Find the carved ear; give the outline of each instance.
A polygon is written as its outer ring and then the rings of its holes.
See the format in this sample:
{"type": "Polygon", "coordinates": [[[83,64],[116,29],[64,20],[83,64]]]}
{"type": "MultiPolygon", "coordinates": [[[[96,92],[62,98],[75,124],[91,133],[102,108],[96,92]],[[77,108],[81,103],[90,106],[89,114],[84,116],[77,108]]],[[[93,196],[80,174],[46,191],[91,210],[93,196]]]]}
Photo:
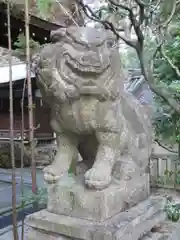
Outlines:
{"type": "Polygon", "coordinates": [[[51,31],[50,38],[51,38],[51,42],[54,43],[61,41],[66,35],[66,28],[60,28],[54,31],[51,31]]]}

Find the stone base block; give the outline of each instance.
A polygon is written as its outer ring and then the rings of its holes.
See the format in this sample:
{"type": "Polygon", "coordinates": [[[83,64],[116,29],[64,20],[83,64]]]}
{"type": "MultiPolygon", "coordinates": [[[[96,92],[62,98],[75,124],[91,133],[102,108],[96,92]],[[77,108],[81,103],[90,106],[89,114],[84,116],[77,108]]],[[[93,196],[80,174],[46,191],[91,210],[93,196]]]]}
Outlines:
{"type": "Polygon", "coordinates": [[[47,233],[46,231],[37,229],[29,228],[28,236],[25,237],[26,240],[38,240],[36,239],[41,240],[72,240],[72,238],[67,237],[58,235],[56,234],[47,233]]]}
{"type": "Polygon", "coordinates": [[[141,177],[137,176],[137,178],[127,182],[123,181],[116,183],[112,183],[108,188],[98,191],[86,189],[84,186],[84,176],[79,176],[75,178],[65,177],[59,183],[52,185],[48,186],[48,204],[47,208],[49,212],[68,216],[91,220],[99,221],[103,221],[115,215],[120,212],[128,209],[135,205],[141,201],[147,199],[149,195],[149,185],[147,173],[141,177]]]}
{"type": "Polygon", "coordinates": [[[128,211],[122,212],[103,222],[92,221],[68,216],[51,213],[46,210],[43,210],[37,213],[30,215],[26,218],[26,223],[31,229],[28,234],[27,240],[35,240],[39,235],[39,239],[44,240],[48,239],[61,240],[66,240],[62,237],[66,237],[75,240],[118,240],[137,240],[148,232],[156,225],[165,220],[165,216],[164,207],[166,202],[164,198],[158,197],[151,197],[144,201],[143,201],[130,209],[128,211]],[[32,228],[33,230],[34,237],[32,237],[32,228]]]}

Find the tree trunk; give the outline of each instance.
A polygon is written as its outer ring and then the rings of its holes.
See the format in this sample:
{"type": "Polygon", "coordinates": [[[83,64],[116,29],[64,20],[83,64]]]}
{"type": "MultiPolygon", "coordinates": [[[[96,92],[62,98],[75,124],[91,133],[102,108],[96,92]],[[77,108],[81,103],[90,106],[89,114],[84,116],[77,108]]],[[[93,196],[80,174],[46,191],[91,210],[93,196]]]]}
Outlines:
{"type": "Polygon", "coordinates": [[[34,148],[34,128],[33,109],[32,88],[31,81],[31,76],[30,57],[30,48],[29,43],[30,39],[29,26],[29,14],[28,1],[26,0],[24,1],[25,7],[25,22],[26,48],[26,55],[27,73],[27,77],[28,95],[28,102],[29,120],[29,136],[31,147],[31,167],[32,185],[32,191],[35,195],[37,191],[36,180],[36,168],[34,148]]]}
{"type": "Polygon", "coordinates": [[[11,30],[10,10],[10,4],[8,0],[7,3],[7,14],[8,32],[8,38],[9,56],[9,102],[10,110],[9,108],[10,114],[10,144],[11,154],[12,172],[12,205],[13,211],[12,209],[13,228],[13,232],[14,240],[18,240],[19,239],[18,236],[17,221],[16,202],[16,169],[15,165],[14,146],[14,134],[13,129],[14,125],[13,106],[13,92],[12,73],[12,57],[11,30]]]}
{"type": "Polygon", "coordinates": [[[21,205],[21,207],[23,215],[21,231],[21,240],[24,240],[24,176],[23,172],[24,164],[24,98],[26,86],[26,80],[24,81],[22,97],[21,102],[21,190],[22,200],[23,198],[21,205]]]}

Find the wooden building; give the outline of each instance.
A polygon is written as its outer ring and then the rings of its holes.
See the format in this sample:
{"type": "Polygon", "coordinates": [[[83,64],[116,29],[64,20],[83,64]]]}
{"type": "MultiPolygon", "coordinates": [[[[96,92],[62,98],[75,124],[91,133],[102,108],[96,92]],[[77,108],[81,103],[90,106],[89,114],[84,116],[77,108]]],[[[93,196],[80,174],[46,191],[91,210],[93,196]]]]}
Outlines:
{"type": "MultiPolygon", "coordinates": [[[[9,116],[9,73],[8,50],[7,17],[7,13],[6,11],[7,7],[4,1],[0,1],[0,140],[4,140],[9,139],[9,125],[10,121],[9,116]]],[[[23,91],[24,84],[27,74],[26,68],[26,64],[17,57],[13,57],[12,60],[13,95],[14,111],[14,135],[15,139],[20,138],[21,134],[21,127],[22,121],[21,112],[21,102],[23,91]]],[[[50,121],[50,111],[43,103],[37,87],[35,77],[32,72],[31,78],[32,80],[32,88],[34,112],[34,120],[35,138],[39,140],[50,140],[54,138],[54,135],[49,123],[50,121]]],[[[41,44],[48,43],[50,40],[50,33],[51,31],[61,27],[60,25],[46,21],[34,15],[30,16],[30,37],[41,44]]],[[[14,8],[11,12],[11,32],[12,48],[14,48],[14,44],[17,40],[18,34],[25,32],[24,11],[21,9],[14,8]]],[[[27,140],[29,135],[28,111],[28,107],[27,88],[24,96],[24,120],[26,136],[27,140]]]]}
{"type": "MultiPolygon", "coordinates": [[[[76,1],[68,0],[60,0],[60,4],[56,2],[52,3],[49,9],[50,14],[44,14],[44,16],[40,13],[34,0],[28,0],[29,5],[30,19],[29,28],[31,40],[32,39],[40,44],[44,44],[50,42],[50,35],[51,31],[62,27],[66,27],[74,24],[83,25],[83,19],[80,11],[76,6],[76,1]],[[72,15],[74,18],[68,17],[72,15]],[[62,9],[68,10],[66,12],[62,9]]],[[[1,138],[9,137],[9,66],[7,58],[7,54],[1,55],[0,53],[0,134],[1,138]]],[[[35,77],[32,73],[32,88],[34,108],[34,119],[35,137],[38,139],[48,139],[53,138],[53,133],[50,127],[49,120],[50,122],[50,111],[42,102],[36,83],[35,77]]],[[[13,65],[12,69],[13,81],[14,109],[14,124],[15,136],[20,135],[21,125],[21,101],[24,83],[27,75],[25,63],[13,58],[13,65]]],[[[25,32],[24,7],[24,0],[15,0],[17,1],[12,1],[10,17],[11,23],[11,37],[12,49],[16,48],[14,44],[17,40],[19,34],[25,32]]],[[[0,48],[8,48],[7,5],[5,0],[0,0],[0,48]]],[[[24,101],[24,115],[25,129],[28,130],[28,108],[27,89],[26,89],[24,101]]]]}
{"type": "Polygon", "coordinates": [[[125,90],[128,92],[132,93],[144,107],[144,108],[150,115],[154,114],[154,104],[153,93],[150,88],[148,84],[145,80],[144,77],[141,72],[141,69],[128,69],[128,74],[127,79],[125,83],[125,90]]]}
{"type": "MultiPolygon", "coordinates": [[[[47,21],[37,17],[37,16],[33,15],[31,16],[30,17],[30,36],[33,40],[37,41],[41,44],[48,43],[50,40],[50,32],[57,29],[61,27],[60,25],[53,23],[47,21]]],[[[14,47],[14,44],[17,40],[18,35],[22,32],[22,33],[25,32],[24,10],[19,10],[18,7],[14,7],[11,12],[11,18],[10,16],[11,24],[11,33],[12,47],[14,47]]],[[[0,46],[3,47],[8,48],[8,43],[7,24],[7,7],[5,3],[1,0],[0,1],[0,46]]]]}
{"type": "MultiPolygon", "coordinates": [[[[48,43],[50,40],[50,32],[57,29],[62,27],[66,27],[74,24],[75,23],[79,25],[83,25],[83,19],[81,11],[76,6],[76,0],[59,0],[60,4],[56,1],[52,2],[49,8],[51,14],[46,14],[42,15],[37,8],[34,0],[28,0],[29,5],[30,7],[29,12],[30,10],[30,36],[33,40],[37,41],[41,44],[48,43]],[[67,10],[68,16],[63,9],[67,10]],[[73,15],[73,20],[69,16],[73,15]]],[[[20,33],[25,31],[25,26],[24,15],[25,17],[24,8],[24,0],[14,0],[11,9],[11,31],[12,45],[16,41],[19,34],[20,33]]],[[[7,25],[7,7],[6,0],[0,0],[0,46],[8,48],[7,25]]]]}
{"type": "MultiPolygon", "coordinates": [[[[25,138],[29,139],[28,138],[29,134],[28,133],[29,126],[28,109],[28,104],[27,85],[25,81],[26,75],[26,63],[19,63],[17,64],[13,64],[12,69],[13,91],[13,105],[14,109],[13,113],[14,119],[14,136],[16,140],[21,136],[22,114],[21,103],[23,98],[24,104],[24,109],[23,107],[24,115],[24,122],[25,138]],[[23,95],[23,93],[24,84],[26,84],[25,90],[23,95]]],[[[43,103],[36,84],[36,80],[34,75],[32,73],[32,86],[33,104],[34,130],[36,140],[49,140],[53,139],[53,132],[49,124],[50,120],[50,111],[43,103]]],[[[10,124],[9,115],[9,66],[0,66],[0,139],[9,139],[9,122],[10,124]]]]}

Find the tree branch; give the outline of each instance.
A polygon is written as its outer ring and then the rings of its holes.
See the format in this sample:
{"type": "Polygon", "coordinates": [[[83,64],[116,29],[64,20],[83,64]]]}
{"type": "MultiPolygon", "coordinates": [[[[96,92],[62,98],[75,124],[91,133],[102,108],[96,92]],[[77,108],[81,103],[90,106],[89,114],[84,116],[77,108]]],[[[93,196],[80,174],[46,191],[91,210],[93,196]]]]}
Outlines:
{"type": "Polygon", "coordinates": [[[144,5],[142,6],[141,4],[139,5],[140,9],[140,19],[141,20],[137,21],[136,17],[133,12],[132,9],[127,6],[123,5],[125,4],[120,4],[115,2],[112,0],[108,0],[111,4],[115,6],[125,10],[128,11],[129,17],[129,18],[134,29],[139,42],[142,43],[144,39],[144,37],[140,28],[140,26],[143,22],[144,18],[144,5]]]}
{"type": "Polygon", "coordinates": [[[112,0],[108,0],[111,4],[115,6],[125,10],[129,12],[129,13],[133,13],[131,8],[129,8],[129,7],[119,3],[117,3],[112,0]]]}
{"type": "Polygon", "coordinates": [[[180,71],[178,67],[174,65],[171,59],[166,55],[162,45],[161,46],[159,49],[159,50],[163,57],[168,63],[175,72],[178,77],[179,79],[180,77],[180,71]]]}
{"type": "Polygon", "coordinates": [[[177,2],[174,0],[172,4],[173,4],[172,10],[170,15],[162,24],[161,22],[159,26],[158,27],[158,28],[167,27],[171,21],[175,13],[176,9],[177,2]]]}
{"type": "Polygon", "coordinates": [[[136,0],[134,1],[138,4],[136,5],[139,5],[139,7],[148,7],[150,5],[146,3],[141,0],[136,0]]]}
{"type": "Polygon", "coordinates": [[[163,145],[158,139],[155,139],[155,142],[157,142],[159,146],[170,152],[178,154],[178,151],[172,150],[172,149],[168,147],[163,145]]]}
{"type": "MultiPolygon", "coordinates": [[[[148,83],[152,91],[165,100],[176,112],[180,114],[180,106],[178,102],[174,98],[172,93],[168,88],[162,87],[162,85],[156,83],[154,80],[153,72],[154,60],[158,52],[162,47],[164,40],[162,39],[158,45],[153,55],[153,60],[152,58],[150,66],[148,70],[145,68],[144,57],[144,51],[143,46],[140,46],[140,48],[137,48],[136,51],[139,58],[141,69],[145,79],[148,83]]],[[[168,61],[168,60],[171,60],[165,55],[164,54],[165,58],[177,73],[179,73],[179,75],[177,74],[179,77],[180,75],[180,73],[179,69],[175,67],[171,61],[168,61]]],[[[169,24],[170,18],[169,17],[165,24],[169,24]]],[[[174,10],[172,10],[173,15],[174,14],[174,10]]],[[[163,27],[160,27],[160,31],[162,28],[163,27]]],[[[172,15],[171,18],[172,20],[172,15]]],[[[138,0],[134,0],[136,1],[138,0]]]]}
{"type": "MultiPolygon", "coordinates": [[[[82,8],[82,9],[88,18],[94,21],[101,23],[105,28],[110,30],[114,33],[117,38],[117,39],[121,39],[128,45],[134,48],[136,51],[139,58],[141,69],[145,79],[148,83],[152,91],[165,100],[176,112],[180,114],[180,106],[176,100],[173,97],[169,89],[162,87],[162,85],[155,83],[152,69],[150,68],[147,70],[145,66],[144,59],[144,48],[143,44],[144,40],[143,32],[141,30],[141,25],[142,25],[145,18],[145,6],[148,6],[141,0],[135,0],[136,4],[139,6],[140,10],[139,12],[140,16],[139,21],[137,21],[136,17],[133,12],[131,8],[122,4],[119,4],[113,1],[114,0],[109,0],[110,3],[115,6],[125,10],[129,13],[129,18],[135,31],[138,41],[134,41],[125,37],[125,36],[120,35],[119,33],[112,23],[105,20],[104,21],[99,18],[91,9],[88,5],[86,5],[81,1],[83,0],[76,0],[76,1],[82,8]]],[[[165,24],[169,23],[170,19],[169,17],[165,24]]],[[[159,5],[159,0],[158,3],[159,5]]]]}
{"type": "Polygon", "coordinates": [[[62,3],[61,3],[57,0],[56,1],[56,2],[62,10],[69,18],[70,19],[71,19],[74,24],[78,27],[81,27],[79,25],[72,15],[67,11],[66,7],[63,6],[62,3]]]}
{"type": "MultiPolygon", "coordinates": [[[[82,1],[83,0],[76,0],[76,1],[81,7],[86,16],[93,21],[101,23],[105,28],[106,29],[110,30],[114,33],[117,38],[117,39],[121,39],[128,45],[134,48],[136,48],[136,44],[137,44],[136,42],[130,39],[125,36],[122,36],[119,32],[118,33],[119,29],[115,28],[113,24],[110,22],[106,20],[101,20],[92,10],[89,6],[84,4],[82,1]],[[90,14],[88,12],[89,10],[90,14]]],[[[122,32],[122,29],[121,30],[122,32]]]]}
{"type": "Polygon", "coordinates": [[[158,52],[159,52],[159,50],[161,47],[163,43],[163,41],[161,41],[157,46],[154,52],[151,60],[150,61],[150,70],[153,74],[154,70],[154,61],[156,57],[158,52]]]}
{"type": "MultiPolygon", "coordinates": [[[[169,91],[169,89],[164,87],[164,85],[162,88],[162,85],[155,83],[154,80],[153,72],[151,68],[149,68],[149,70],[146,69],[144,63],[143,49],[139,49],[141,50],[137,50],[137,54],[139,58],[140,64],[141,69],[142,73],[143,74],[145,79],[149,85],[150,89],[155,93],[166,101],[176,112],[180,114],[180,106],[178,102],[174,99],[171,91],[169,91]]],[[[157,50],[156,48],[156,50],[155,53],[157,50]]],[[[158,47],[160,47],[159,45],[158,47]]]]}
{"type": "Polygon", "coordinates": [[[156,11],[159,6],[161,2],[161,0],[158,0],[153,10],[155,11],[155,9],[156,11]]]}

